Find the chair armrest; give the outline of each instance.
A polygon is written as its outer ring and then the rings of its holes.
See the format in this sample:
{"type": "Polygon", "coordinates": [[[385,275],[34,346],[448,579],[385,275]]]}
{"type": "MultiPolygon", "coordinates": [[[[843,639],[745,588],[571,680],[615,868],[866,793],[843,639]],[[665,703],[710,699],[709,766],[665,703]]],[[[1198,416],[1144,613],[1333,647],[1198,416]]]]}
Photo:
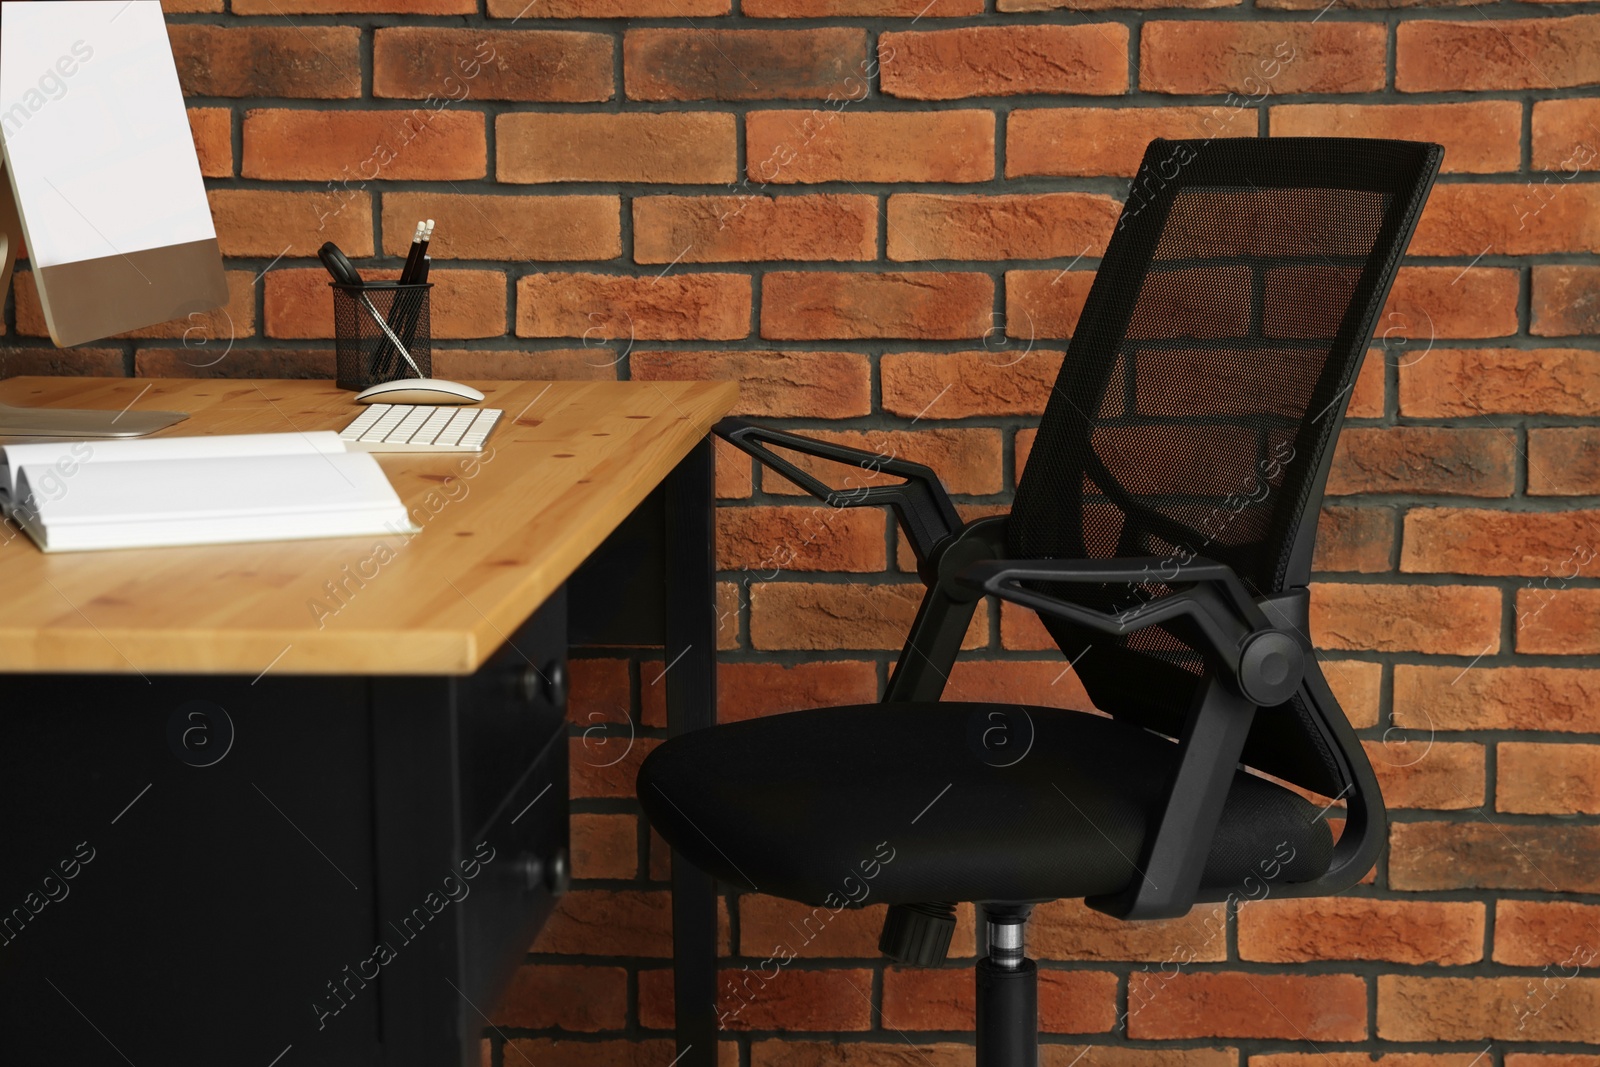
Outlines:
{"type": "Polygon", "coordinates": [[[938,544],[961,530],[964,525],[934,471],[923,465],[767,428],[736,418],[725,418],[715,425],[714,432],[832,507],[890,505],[920,564],[928,564],[938,544]],[[802,454],[908,479],[896,485],[834,489],[763,446],[769,443],[802,454]]]}
{"type": "Polygon", "coordinates": [[[1118,636],[1182,616],[1190,617],[1208,641],[1209,649],[1226,669],[1239,693],[1258,706],[1276,706],[1292,697],[1305,675],[1305,651],[1294,635],[1272,626],[1235,572],[1224,564],[1197,556],[1186,564],[1152,557],[1089,560],[1065,559],[978,562],[964,569],[956,580],[970,588],[1100,632],[1118,636]],[[1171,593],[1120,612],[1106,612],[1024,584],[1046,582],[1086,585],[1158,583],[1176,587],[1171,593]]]}
{"type": "Polygon", "coordinates": [[[1183,564],[1152,558],[1099,560],[980,561],[964,568],[957,580],[969,587],[1103,633],[1121,635],[1184,615],[1193,620],[1205,637],[1209,652],[1225,668],[1202,681],[1183,723],[1177,764],[1161,808],[1145,840],[1135,877],[1122,891],[1088,898],[1087,905],[1122,919],[1174,918],[1186,914],[1198,896],[1204,870],[1256,709],[1286,702],[1306,678],[1305,653],[1295,636],[1273,627],[1236,574],[1224,564],[1201,558],[1183,564]],[[1106,612],[1021,584],[1047,582],[1087,585],[1158,583],[1174,587],[1172,593],[1120,613],[1106,612]]]}

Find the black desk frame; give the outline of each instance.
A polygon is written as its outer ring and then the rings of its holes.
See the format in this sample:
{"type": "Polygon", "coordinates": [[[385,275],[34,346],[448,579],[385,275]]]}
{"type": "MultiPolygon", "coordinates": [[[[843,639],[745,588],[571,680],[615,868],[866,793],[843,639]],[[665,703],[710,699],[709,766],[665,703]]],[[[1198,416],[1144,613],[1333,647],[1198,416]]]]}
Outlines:
{"type": "MultiPolygon", "coordinates": [[[[103,858],[83,866],[69,896],[41,911],[0,948],[0,964],[62,1022],[32,1027],[24,1004],[0,1005],[9,1051],[59,1059],[69,1044],[86,1065],[123,1063],[122,1050],[159,1048],[168,1067],[208,1064],[235,1035],[275,1038],[261,1063],[284,1067],[336,1061],[349,1067],[439,1067],[457,1056],[473,1065],[488,1003],[467,1005],[460,988],[502,989],[552,905],[558,878],[514,862],[528,848],[545,857],[566,846],[567,719],[559,686],[519,696],[514,680],[564,654],[570,642],[664,646],[669,730],[674,734],[715,723],[716,653],[713,450],[703,439],[584,565],[472,677],[295,676],[288,665],[260,676],[33,674],[0,675],[15,714],[0,718],[0,765],[18,772],[0,787],[10,823],[25,830],[10,841],[11,874],[0,869],[1,909],[10,909],[87,836],[103,858]],[[499,863],[486,865],[470,901],[452,905],[372,987],[358,983],[340,1015],[321,1031],[307,1008],[327,978],[345,982],[338,965],[359,962],[392,916],[417,903],[479,834],[506,825],[530,808],[499,863]],[[168,752],[169,713],[189,700],[231,704],[241,742],[225,762],[200,770],[168,752]],[[144,937],[112,973],[97,957],[116,950],[118,929],[144,937]],[[503,736],[514,751],[487,774],[472,754],[503,736]],[[253,939],[280,970],[271,974],[238,950],[253,939]],[[593,593],[622,577],[627,594],[607,599],[593,593]],[[301,890],[309,871],[322,880],[311,903],[301,890]],[[251,1004],[252,1019],[229,1017],[225,1005],[251,1004]],[[560,781],[564,789],[532,809],[544,786],[560,781]],[[623,608],[608,619],[585,609],[599,603],[623,608]],[[148,970],[139,961],[163,957],[179,963],[148,970]],[[176,984],[199,994],[186,1005],[176,984]]],[[[716,1055],[716,905],[714,881],[685,862],[672,864],[679,1061],[683,1067],[713,1067],[716,1055]]]]}

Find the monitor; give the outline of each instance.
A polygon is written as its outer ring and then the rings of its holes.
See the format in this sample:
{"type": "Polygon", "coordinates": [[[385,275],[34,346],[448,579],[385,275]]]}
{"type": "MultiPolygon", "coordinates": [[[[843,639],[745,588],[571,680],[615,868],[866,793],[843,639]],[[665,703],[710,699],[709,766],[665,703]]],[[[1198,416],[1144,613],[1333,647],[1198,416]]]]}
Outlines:
{"type": "MultiPolygon", "coordinates": [[[[5,179],[0,185],[1,294],[22,239],[49,334],[57,346],[75,345],[222,306],[228,300],[226,277],[159,0],[5,0],[0,3],[0,131],[5,179]]],[[[130,412],[74,412],[0,405],[0,435],[135,436],[172,424],[182,413],[130,412]]]]}

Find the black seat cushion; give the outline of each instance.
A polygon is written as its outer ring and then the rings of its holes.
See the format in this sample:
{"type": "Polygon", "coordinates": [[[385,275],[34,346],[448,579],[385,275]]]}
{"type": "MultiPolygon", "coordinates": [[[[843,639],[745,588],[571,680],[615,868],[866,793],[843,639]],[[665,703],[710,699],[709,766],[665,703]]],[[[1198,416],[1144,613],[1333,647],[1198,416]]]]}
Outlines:
{"type": "MultiPolygon", "coordinates": [[[[859,705],[803,711],[717,726],[668,740],[646,758],[638,775],[639,799],[651,823],[689,862],[735,886],[817,905],[1074,898],[1118,891],[1134,878],[1143,840],[1174,766],[1177,746],[1159,735],[1097,715],[1012,704],[942,703],[859,705]]],[[[1319,808],[1271,781],[1241,771],[1235,779],[1207,865],[1202,899],[1221,899],[1230,889],[1259,896],[1261,883],[1306,881],[1325,873],[1332,860],[1332,836],[1319,808]]]]}

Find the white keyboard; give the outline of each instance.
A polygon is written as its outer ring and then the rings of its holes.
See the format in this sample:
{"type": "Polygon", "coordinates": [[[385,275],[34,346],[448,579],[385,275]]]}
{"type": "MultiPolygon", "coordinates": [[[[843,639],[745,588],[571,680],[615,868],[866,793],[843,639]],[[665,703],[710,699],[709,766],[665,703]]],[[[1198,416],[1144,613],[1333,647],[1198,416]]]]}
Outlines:
{"type": "Polygon", "coordinates": [[[473,453],[482,451],[487,438],[503,414],[503,410],[447,406],[401,405],[372,404],[339,434],[351,451],[388,452],[430,452],[473,453]]]}

